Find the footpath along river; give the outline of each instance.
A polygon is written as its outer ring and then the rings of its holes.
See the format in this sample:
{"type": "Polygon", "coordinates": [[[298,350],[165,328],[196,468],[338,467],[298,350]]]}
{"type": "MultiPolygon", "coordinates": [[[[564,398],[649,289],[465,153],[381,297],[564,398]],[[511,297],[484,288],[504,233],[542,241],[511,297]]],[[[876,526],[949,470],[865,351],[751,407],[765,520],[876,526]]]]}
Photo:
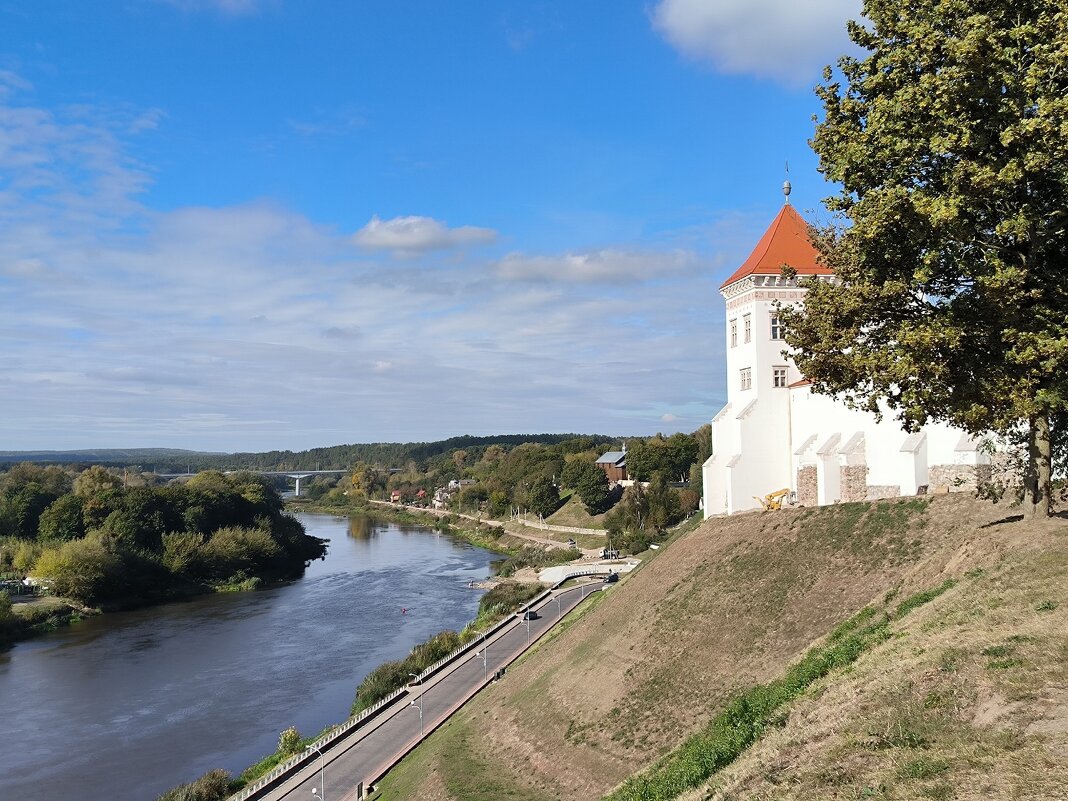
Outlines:
{"type": "Polygon", "coordinates": [[[279,731],[294,724],[306,735],[346,718],[358,680],[383,661],[404,657],[412,646],[443,629],[459,629],[474,617],[481,593],[466,586],[489,575],[495,554],[425,528],[302,513],[308,533],[331,540],[325,560],[314,562],[299,581],[262,591],[204,596],[192,601],[100,616],[0,653],[0,714],[4,728],[0,750],[0,799],[40,799],[44,801],[151,801],[168,788],[219,767],[236,773],[275,749],[279,731]]]}

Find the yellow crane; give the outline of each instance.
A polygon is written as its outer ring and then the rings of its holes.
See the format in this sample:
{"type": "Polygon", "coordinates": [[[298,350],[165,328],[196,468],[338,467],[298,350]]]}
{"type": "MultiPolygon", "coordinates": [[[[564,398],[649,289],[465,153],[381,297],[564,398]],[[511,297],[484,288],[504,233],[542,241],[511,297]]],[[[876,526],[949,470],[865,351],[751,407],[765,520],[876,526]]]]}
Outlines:
{"type": "Polygon", "coordinates": [[[782,504],[790,492],[790,488],[784,488],[768,494],[762,498],[757,496],[753,496],[761,505],[764,511],[778,510],[782,508],[782,504]]]}

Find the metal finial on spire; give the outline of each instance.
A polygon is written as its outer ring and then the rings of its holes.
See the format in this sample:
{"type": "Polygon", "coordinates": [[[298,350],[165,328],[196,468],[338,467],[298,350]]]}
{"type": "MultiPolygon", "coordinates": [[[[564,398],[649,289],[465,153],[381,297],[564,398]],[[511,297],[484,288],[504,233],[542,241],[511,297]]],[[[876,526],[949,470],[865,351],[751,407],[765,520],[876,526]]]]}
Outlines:
{"type": "Polygon", "coordinates": [[[785,202],[789,205],[789,196],[791,192],[792,188],[790,181],[788,180],[789,166],[788,165],[788,160],[785,164],[785,171],[788,179],[784,181],[782,188],[783,193],[785,197],[785,202]]]}

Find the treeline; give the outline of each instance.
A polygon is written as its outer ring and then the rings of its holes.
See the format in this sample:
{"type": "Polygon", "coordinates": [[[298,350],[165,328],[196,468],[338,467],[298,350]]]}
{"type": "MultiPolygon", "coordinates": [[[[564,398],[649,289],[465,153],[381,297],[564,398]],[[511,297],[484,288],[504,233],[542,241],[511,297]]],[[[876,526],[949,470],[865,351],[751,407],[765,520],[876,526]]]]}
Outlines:
{"type": "Polygon", "coordinates": [[[424,506],[433,503],[435,490],[448,487],[446,503],[451,510],[502,520],[517,512],[549,517],[573,495],[578,498],[590,516],[602,515],[613,545],[634,553],[657,541],[665,530],[695,510],[700,502],[701,465],[711,453],[711,426],[703,426],[694,432],[627,440],[626,459],[628,475],[638,483],[631,487],[613,486],[596,462],[605,451],[621,449],[622,442],[598,436],[573,436],[551,444],[528,442],[509,447],[498,443],[471,445],[434,455],[421,464],[411,461],[401,470],[385,470],[379,465],[359,461],[343,479],[319,478],[307,485],[306,494],[317,503],[344,508],[360,497],[381,500],[398,495],[406,502],[424,506]]]}
{"type": "Polygon", "coordinates": [[[125,489],[121,479],[99,465],[75,474],[63,469],[26,463],[13,466],[0,476],[0,572],[12,579],[28,575],[49,585],[55,594],[92,606],[118,607],[157,601],[210,588],[239,585],[249,587],[261,581],[299,577],[308,562],[325,554],[324,541],[307,535],[299,522],[283,512],[282,499],[269,480],[251,473],[202,472],[183,484],[125,489]]]}
{"type": "Polygon", "coordinates": [[[428,500],[435,489],[448,486],[451,481],[466,482],[451,495],[451,505],[459,511],[481,511],[491,517],[506,517],[512,508],[555,508],[559,495],[546,500],[543,494],[545,487],[556,487],[566,463],[579,458],[591,463],[614,442],[603,436],[572,436],[551,443],[527,442],[510,446],[497,442],[457,447],[432,456],[421,462],[411,460],[399,470],[390,471],[377,464],[359,462],[353,467],[351,476],[334,490],[329,490],[330,481],[312,481],[308,493],[313,499],[346,504],[349,491],[375,499],[387,498],[394,489],[400,491],[407,497],[414,497],[421,489],[428,500]]]}
{"type": "MultiPolygon", "coordinates": [[[[383,469],[405,467],[412,463],[424,470],[433,459],[460,449],[483,449],[495,445],[508,449],[526,443],[553,445],[582,436],[574,434],[517,434],[513,435],[472,436],[466,435],[430,442],[345,444],[299,451],[280,450],[257,453],[211,454],[181,454],[162,456],[153,462],[157,472],[182,472],[190,468],[194,470],[217,469],[285,470],[346,469],[357,463],[373,464],[383,469]]],[[[605,436],[594,436],[597,441],[609,441],[605,436]]]]}

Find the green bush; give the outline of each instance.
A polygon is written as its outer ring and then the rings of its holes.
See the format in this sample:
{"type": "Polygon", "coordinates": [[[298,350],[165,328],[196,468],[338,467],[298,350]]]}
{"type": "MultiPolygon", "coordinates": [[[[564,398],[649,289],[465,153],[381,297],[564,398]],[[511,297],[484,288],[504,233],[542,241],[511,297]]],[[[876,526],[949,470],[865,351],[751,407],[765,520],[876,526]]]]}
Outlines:
{"type": "Polygon", "coordinates": [[[83,539],[66,542],[59,547],[47,548],[42,552],[33,569],[34,575],[51,580],[53,592],[58,595],[72,598],[90,605],[98,603],[112,596],[114,587],[121,581],[123,566],[122,556],[102,536],[91,536],[83,539]]]}
{"type": "Polygon", "coordinates": [[[157,801],[222,801],[230,795],[233,783],[229,773],[220,769],[216,769],[205,774],[193,782],[176,787],[158,796],[157,801]]]}
{"type": "Polygon", "coordinates": [[[522,568],[529,567],[537,569],[567,563],[581,558],[582,554],[577,548],[547,550],[536,546],[525,546],[515,555],[506,560],[498,570],[498,575],[507,578],[522,568]]]}
{"type": "Polygon", "coordinates": [[[228,527],[217,530],[198,551],[199,569],[203,578],[214,581],[226,581],[240,573],[248,574],[264,569],[272,573],[284,568],[283,550],[272,537],[270,532],[261,528],[228,527]]]}
{"type": "Polygon", "coordinates": [[[278,745],[276,753],[282,756],[290,756],[302,750],[302,739],[300,734],[296,727],[291,726],[280,733],[279,738],[278,745]]]}
{"type": "Polygon", "coordinates": [[[539,584],[535,584],[512,582],[501,582],[484,594],[480,600],[477,622],[478,626],[488,626],[519,608],[520,606],[544,591],[544,587],[539,584]]]}
{"type": "Polygon", "coordinates": [[[479,627],[487,626],[498,620],[544,590],[540,585],[503,582],[484,594],[480,602],[479,613],[475,623],[464,630],[462,634],[452,631],[444,631],[415,646],[404,660],[386,662],[368,673],[358,687],[351,709],[351,714],[356,714],[409,683],[412,674],[418,674],[475,637],[479,627]]]}
{"type": "Polygon", "coordinates": [[[21,626],[21,622],[16,616],[12,610],[12,603],[9,595],[5,591],[0,591],[0,644],[8,642],[14,639],[21,626]]]}

